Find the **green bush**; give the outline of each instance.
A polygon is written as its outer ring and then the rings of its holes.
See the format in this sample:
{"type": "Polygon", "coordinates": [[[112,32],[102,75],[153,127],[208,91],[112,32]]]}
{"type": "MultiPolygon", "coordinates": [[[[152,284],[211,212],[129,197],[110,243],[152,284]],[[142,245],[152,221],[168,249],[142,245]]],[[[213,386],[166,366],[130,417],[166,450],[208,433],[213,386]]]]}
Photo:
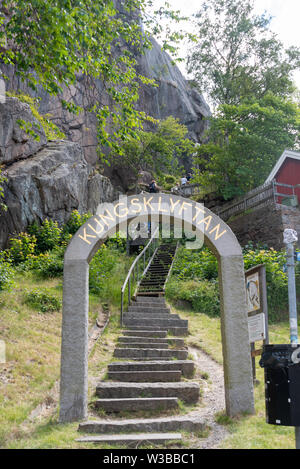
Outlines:
{"type": "Polygon", "coordinates": [[[201,251],[188,250],[184,248],[180,248],[174,264],[173,270],[173,274],[179,279],[207,279],[205,280],[217,279],[218,275],[218,265],[217,260],[208,248],[204,247],[201,251]]]}
{"type": "Polygon", "coordinates": [[[32,271],[40,277],[45,279],[48,278],[55,278],[61,276],[63,273],[64,262],[63,257],[65,248],[61,247],[46,253],[42,253],[38,255],[34,255],[28,256],[27,260],[24,263],[20,264],[17,268],[18,271],[32,271]]]}
{"type": "Polygon", "coordinates": [[[108,249],[106,245],[102,245],[92,260],[90,264],[89,277],[89,283],[90,291],[96,294],[102,295],[107,285],[111,280],[113,271],[116,265],[117,259],[116,251],[112,249],[108,249]]]}
{"type": "Polygon", "coordinates": [[[10,247],[6,252],[8,259],[15,265],[19,264],[26,261],[29,256],[34,254],[36,249],[36,245],[37,241],[35,236],[27,233],[20,233],[18,237],[14,238],[11,238],[9,243],[10,247]]]}
{"type": "Polygon", "coordinates": [[[10,289],[13,285],[14,270],[13,269],[10,263],[5,261],[0,258],[0,291],[10,289]]]}
{"type": "Polygon", "coordinates": [[[62,230],[59,228],[58,223],[52,220],[47,219],[39,226],[36,222],[28,228],[28,232],[35,237],[37,242],[36,247],[36,251],[39,253],[43,253],[49,251],[53,249],[60,244],[62,235],[62,230]]]}
{"type": "Polygon", "coordinates": [[[76,234],[76,233],[80,228],[92,215],[93,214],[89,213],[81,215],[78,211],[79,210],[74,210],[71,214],[69,219],[67,223],[64,228],[65,232],[66,232],[72,235],[76,234]]]}
{"type": "Polygon", "coordinates": [[[59,300],[48,291],[46,290],[42,292],[37,290],[29,292],[26,292],[24,302],[26,304],[32,308],[40,312],[53,312],[61,310],[62,304],[60,300],[59,300]]]}
{"type": "Polygon", "coordinates": [[[205,280],[198,281],[192,280],[188,281],[180,281],[173,279],[167,284],[166,293],[167,297],[171,300],[182,300],[190,302],[194,311],[200,313],[204,313],[211,317],[215,317],[220,315],[220,306],[218,286],[217,282],[205,280]]]}
{"type": "MultiPolygon", "coordinates": [[[[195,291],[194,305],[197,304],[197,308],[202,308],[210,296],[211,292],[217,291],[218,266],[216,258],[208,248],[204,247],[201,251],[188,250],[180,248],[174,264],[173,273],[173,278],[184,283],[188,280],[198,281],[193,283],[188,283],[190,289],[195,291]],[[200,292],[196,286],[204,280],[209,281],[214,285],[211,291],[202,287],[204,297],[203,301],[198,300],[200,292]]],[[[245,270],[260,264],[264,264],[266,268],[267,289],[269,316],[270,321],[275,321],[288,311],[288,297],[287,276],[283,268],[286,261],[286,256],[285,251],[276,251],[273,249],[265,249],[259,246],[255,248],[250,244],[243,249],[245,270]]],[[[190,298],[181,298],[192,302],[192,292],[187,293],[183,293],[183,295],[190,298]]],[[[212,309],[215,310],[216,302],[212,298],[213,304],[212,309]]],[[[300,274],[300,265],[297,268],[300,274]]],[[[178,289],[181,285],[178,281],[178,289]]],[[[296,277],[300,280],[300,276],[296,277]]],[[[207,303],[208,310],[210,309],[207,303]]]]}

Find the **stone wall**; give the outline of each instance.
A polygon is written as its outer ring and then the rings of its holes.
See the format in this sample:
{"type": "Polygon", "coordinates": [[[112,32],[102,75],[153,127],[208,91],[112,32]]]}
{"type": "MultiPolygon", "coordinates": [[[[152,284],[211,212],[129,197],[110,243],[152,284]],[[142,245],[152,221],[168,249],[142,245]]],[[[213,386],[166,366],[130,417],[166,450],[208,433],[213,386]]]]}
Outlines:
{"type": "Polygon", "coordinates": [[[278,250],[282,249],[284,247],[283,240],[283,233],[286,228],[294,228],[300,235],[300,212],[299,208],[293,208],[272,203],[266,206],[240,216],[232,220],[227,222],[237,237],[242,246],[245,246],[250,241],[254,243],[261,243],[278,250]]]}

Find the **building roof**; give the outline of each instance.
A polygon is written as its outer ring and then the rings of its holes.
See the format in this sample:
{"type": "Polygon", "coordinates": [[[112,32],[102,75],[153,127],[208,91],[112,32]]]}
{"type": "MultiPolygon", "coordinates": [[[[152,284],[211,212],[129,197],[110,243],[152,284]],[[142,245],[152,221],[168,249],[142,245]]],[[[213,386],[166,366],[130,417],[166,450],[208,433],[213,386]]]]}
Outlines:
{"type": "Polygon", "coordinates": [[[300,161],[300,152],[293,151],[289,150],[285,150],[272,170],[270,174],[264,183],[268,183],[272,181],[275,177],[287,158],[295,159],[300,161]]]}

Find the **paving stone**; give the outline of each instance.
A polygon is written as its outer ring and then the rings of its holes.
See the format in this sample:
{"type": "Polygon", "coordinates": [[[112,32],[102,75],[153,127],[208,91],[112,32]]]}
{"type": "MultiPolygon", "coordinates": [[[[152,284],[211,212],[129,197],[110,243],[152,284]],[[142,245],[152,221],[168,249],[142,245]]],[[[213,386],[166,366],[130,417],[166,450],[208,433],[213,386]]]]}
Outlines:
{"type": "Polygon", "coordinates": [[[121,348],[144,348],[142,349],[148,348],[163,349],[167,349],[169,348],[169,344],[167,343],[144,343],[146,342],[141,343],[137,342],[138,343],[131,341],[133,342],[121,343],[123,342],[118,343],[118,347],[121,348]]]}
{"type": "MultiPolygon", "coordinates": [[[[160,338],[165,338],[167,335],[167,331],[149,330],[139,330],[138,332],[138,336],[141,337],[160,338]]],[[[124,337],[125,336],[135,336],[137,335],[137,331],[135,330],[123,330],[124,337]]]]}
{"type": "Polygon", "coordinates": [[[195,363],[191,360],[172,360],[168,362],[160,360],[154,361],[155,360],[147,361],[141,361],[137,363],[129,361],[119,362],[113,362],[108,365],[108,371],[128,371],[132,372],[139,371],[170,371],[179,370],[182,372],[182,376],[186,378],[190,378],[194,375],[195,363]]]}
{"type": "Polygon", "coordinates": [[[141,359],[146,358],[159,357],[176,358],[180,360],[185,360],[188,354],[187,350],[157,349],[152,349],[148,348],[144,349],[124,348],[116,348],[114,352],[114,357],[119,358],[119,357],[128,358],[134,358],[141,359]]]}
{"type": "Polygon", "coordinates": [[[117,434],[111,435],[103,435],[87,436],[76,439],[77,442],[88,443],[107,443],[121,445],[127,445],[141,443],[146,442],[144,443],[161,444],[165,443],[168,441],[175,441],[183,439],[180,433],[164,433],[160,434],[154,433],[144,433],[142,434],[130,434],[126,435],[122,434],[118,435],[117,434]]]}
{"type": "Polygon", "coordinates": [[[99,399],[94,402],[94,407],[108,412],[112,412],[131,411],[133,412],[141,410],[164,410],[176,408],[178,407],[178,399],[173,397],[171,398],[132,398],[114,399],[110,398],[106,399],[99,399]]]}
{"type": "Polygon", "coordinates": [[[182,374],[180,370],[173,370],[169,371],[134,371],[136,372],[130,371],[108,371],[108,379],[123,382],[158,382],[156,383],[165,382],[169,382],[180,381],[182,374]]]}
{"type": "Polygon", "coordinates": [[[84,433],[99,433],[136,432],[162,432],[185,431],[193,432],[198,431],[203,431],[207,426],[205,421],[202,417],[179,416],[174,417],[142,419],[102,420],[93,420],[80,423],[79,426],[78,431],[84,433]]]}
{"type": "Polygon", "coordinates": [[[164,382],[158,383],[152,382],[126,383],[102,382],[96,386],[96,395],[102,399],[106,399],[141,398],[139,397],[148,398],[152,397],[157,398],[170,398],[175,397],[188,404],[194,404],[198,402],[200,394],[200,388],[198,383],[188,382],[164,382]]]}

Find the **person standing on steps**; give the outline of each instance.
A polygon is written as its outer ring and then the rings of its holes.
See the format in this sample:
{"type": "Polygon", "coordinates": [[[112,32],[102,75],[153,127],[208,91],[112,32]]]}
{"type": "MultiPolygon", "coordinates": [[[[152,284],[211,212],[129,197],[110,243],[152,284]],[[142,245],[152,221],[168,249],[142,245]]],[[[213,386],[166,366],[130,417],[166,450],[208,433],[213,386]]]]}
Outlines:
{"type": "Polygon", "coordinates": [[[183,176],[181,179],[181,187],[182,187],[186,185],[188,181],[186,177],[187,176],[183,176]]]}
{"type": "Polygon", "coordinates": [[[155,180],[152,180],[150,184],[149,185],[149,192],[152,193],[158,193],[159,191],[155,180]]]}

